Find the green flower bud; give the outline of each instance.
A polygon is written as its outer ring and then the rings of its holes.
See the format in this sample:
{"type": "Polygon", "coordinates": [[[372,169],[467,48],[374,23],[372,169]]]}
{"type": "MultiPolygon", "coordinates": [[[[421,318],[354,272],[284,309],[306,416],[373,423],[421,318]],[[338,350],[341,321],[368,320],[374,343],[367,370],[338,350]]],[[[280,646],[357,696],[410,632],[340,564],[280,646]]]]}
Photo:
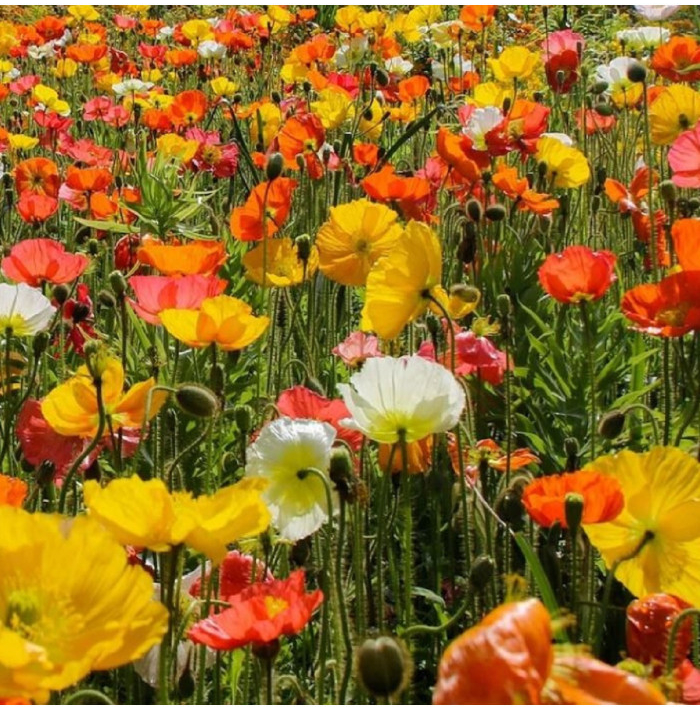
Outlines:
{"type": "Polygon", "coordinates": [[[466,212],[470,219],[474,222],[478,222],[482,219],[484,210],[481,204],[478,200],[474,199],[469,199],[466,204],[466,212]]]}
{"type": "Polygon", "coordinates": [[[209,388],[196,384],[182,384],[175,393],[175,398],[178,404],[183,411],[188,414],[200,418],[210,418],[214,416],[218,410],[219,404],[216,395],[209,388]]]}
{"type": "Polygon", "coordinates": [[[569,492],[565,497],[565,517],[568,529],[573,537],[575,537],[580,527],[583,515],[585,502],[584,498],[580,493],[569,492]]]}
{"type": "Polygon", "coordinates": [[[120,270],[116,270],[109,274],[109,281],[112,289],[117,298],[123,297],[127,289],[126,279],[120,270]]]}
{"type": "Polygon", "coordinates": [[[268,181],[272,181],[276,179],[281,175],[284,165],[284,159],[280,152],[274,152],[268,159],[266,169],[266,176],[268,181]]]}
{"type": "Polygon", "coordinates": [[[70,292],[68,286],[64,284],[56,284],[52,290],[52,297],[59,305],[63,305],[66,301],[70,292]]]}
{"type": "Polygon", "coordinates": [[[482,593],[486,591],[488,585],[493,577],[495,569],[495,562],[490,556],[483,554],[475,558],[469,573],[469,584],[476,593],[482,593]]]}
{"type": "Polygon", "coordinates": [[[104,289],[98,292],[97,298],[101,305],[106,308],[110,309],[115,308],[117,303],[114,294],[110,291],[104,289]]]}
{"type": "Polygon", "coordinates": [[[620,436],[624,428],[626,419],[625,412],[621,410],[613,410],[604,415],[599,422],[598,433],[604,438],[608,440],[613,440],[620,436]]]}
{"type": "Polygon", "coordinates": [[[244,435],[248,433],[252,430],[252,426],[254,415],[253,409],[247,405],[237,405],[234,410],[234,419],[239,430],[244,435]]]}
{"type": "Polygon", "coordinates": [[[497,222],[501,221],[505,218],[507,214],[506,209],[502,204],[498,203],[491,205],[487,207],[485,211],[485,215],[486,219],[492,222],[497,222]]]}
{"type": "Polygon", "coordinates": [[[647,75],[647,71],[643,64],[638,62],[634,61],[629,67],[627,71],[627,78],[632,82],[637,83],[641,83],[645,81],[647,75]]]}
{"type": "Polygon", "coordinates": [[[412,673],[412,668],[410,658],[402,644],[397,639],[387,636],[383,636],[376,639],[368,639],[363,642],[357,653],[357,670],[360,681],[368,693],[375,698],[388,698],[399,692],[408,682],[412,673]]]}

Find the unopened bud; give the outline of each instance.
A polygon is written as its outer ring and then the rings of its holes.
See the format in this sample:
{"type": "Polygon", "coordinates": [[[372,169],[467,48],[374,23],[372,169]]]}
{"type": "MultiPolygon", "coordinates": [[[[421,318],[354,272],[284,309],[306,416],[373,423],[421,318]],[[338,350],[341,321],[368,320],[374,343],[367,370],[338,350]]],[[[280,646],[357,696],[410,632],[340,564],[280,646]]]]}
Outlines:
{"type": "Polygon", "coordinates": [[[591,92],[596,95],[599,95],[605,92],[608,88],[608,83],[605,81],[597,81],[591,88],[591,92]]]}
{"type": "Polygon", "coordinates": [[[113,293],[108,290],[104,289],[98,292],[97,298],[101,305],[106,308],[110,309],[116,307],[116,299],[113,293]]]}
{"type": "Polygon", "coordinates": [[[571,492],[566,494],[564,503],[566,524],[572,536],[575,537],[580,527],[583,516],[585,501],[584,497],[579,493],[571,492]]]}
{"type": "Polygon", "coordinates": [[[620,436],[624,428],[626,419],[625,412],[621,410],[613,410],[604,415],[599,422],[598,433],[604,438],[608,440],[613,440],[620,436]]]}
{"type": "Polygon", "coordinates": [[[495,565],[494,561],[490,556],[482,554],[475,559],[469,573],[469,584],[476,593],[482,593],[486,591],[488,585],[492,579],[495,569],[495,565]]]}
{"type": "Polygon", "coordinates": [[[511,316],[512,310],[512,303],[511,299],[509,295],[504,293],[499,295],[496,300],[498,312],[501,318],[507,318],[511,316]]]}
{"type": "Polygon", "coordinates": [[[243,404],[235,407],[234,412],[234,419],[239,430],[244,435],[248,433],[252,430],[253,418],[254,414],[253,410],[250,406],[243,404]]]}
{"type": "Polygon", "coordinates": [[[499,222],[506,218],[506,209],[501,203],[497,203],[491,205],[487,207],[485,211],[485,215],[486,219],[492,222],[499,222]]]}
{"type": "Polygon", "coordinates": [[[281,153],[275,152],[268,159],[266,169],[266,176],[268,181],[273,181],[281,175],[284,164],[284,159],[281,153]]]}
{"type": "Polygon", "coordinates": [[[628,67],[627,73],[627,77],[631,82],[636,83],[641,83],[645,81],[647,75],[647,71],[643,64],[635,61],[628,67]]]}
{"type": "Polygon", "coordinates": [[[340,497],[345,502],[350,503],[354,501],[356,497],[356,481],[352,459],[350,453],[343,445],[332,450],[331,455],[329,471],[330,480],[334,483],[340,497]]]}
{"type": "Polygon", "coordinates": [[[218,401],[215,393],[208,388],[197,384],[183,384],[177,390],[175,394],[175,399],[182,410],[189,415],[201,418],[210,418],[214,416],[218,409],[218,401]]]}
{"type": "Polygon", "coordinates": [[[665,202],[670,205],[675,203],[677,198],[677,190],[675,184],[670,180],[665,180],[660,183],[659,188],[660,193],[665,202]]]}
{"type": "Polygon", "coordinates": [[[608,117],[613,115],[614,109],[612,105],[608,103],[599,103],[594,106],[594,110],[600,115],[604,117],[608,117]]]}
{"type": "Polygon", "coordinates": [[[311,253],[311,237],[307,234],[302,234],[295,239],[295,243],[298,259],[305,263],[308,261],[311,253]]]}
{"type": "Polygon", "coordinates": [[[32,344],[32,348],[35,358],[39,358],[46,350],[48,346],[50,340],[50,336],[48,332],[43,331],[38,333],[34,338],[32,344]]]}
{"type": "Polygon", "coordinates": [[[109,274],[109,280],[112,290],[117,297],[118,298],[122,298],[126,292],[127,288],[126,280],[122,272],[118,270],[116,270],[109,274]]]}
{"type": "Polygon", "coordinates": [[[64,284],[59,284],[53,287],[52,294],[53,299],[60,305],[63,305],[66,301],[70,292],[68,286],[64,284]]]}
{"type": "Polygon", "coordinates": [[[470,219],[474,222],[478,222],[482,219],[483,215],[483,208],[481,204],[478,200],[474,199],[469,199],[466,204],[466,212],[470,219]]]}
{"type": "Polygon", "coordinates": [[[357,668],[360,681],[370,695],[376,698],[387,698],[399,692],[406,684],[410,678],[412,671],[410,658],[402,644],[397,639],[387,636],[383,636],[378,638],[365,640],[357,652],[357,668]]]}

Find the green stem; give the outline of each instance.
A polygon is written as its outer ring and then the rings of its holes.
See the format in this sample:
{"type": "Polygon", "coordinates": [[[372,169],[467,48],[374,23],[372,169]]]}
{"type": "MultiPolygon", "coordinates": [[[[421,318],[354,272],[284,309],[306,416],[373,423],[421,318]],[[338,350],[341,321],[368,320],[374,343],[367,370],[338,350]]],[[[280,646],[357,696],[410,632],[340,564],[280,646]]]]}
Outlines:
{"type": "MultiPolygon", "coordinates": [[[[348,610],[346,605],[343,581],[343,549],[345,536],[347,504],[341,497],[340,504],[340,511],[337,542],[336,571],[336,589],[345,653],[343,674],[338,703],[342,705],[346,704],[346,697],[352,671],[352,664],[353,649],[348,614],[348,610]]],[[[356,585],[361,587],[361,577],[357,576],[356,585]]]]}
{"type": "Polygon", "coordinates": [[[597,423],[596,400],[595,360],[594,345],[588,308],[588,303],[585,301],[581,301],[580,308],[589,377],[590,413],[590,443],[591,459],[596,459],[596,443],[597,423]]]}

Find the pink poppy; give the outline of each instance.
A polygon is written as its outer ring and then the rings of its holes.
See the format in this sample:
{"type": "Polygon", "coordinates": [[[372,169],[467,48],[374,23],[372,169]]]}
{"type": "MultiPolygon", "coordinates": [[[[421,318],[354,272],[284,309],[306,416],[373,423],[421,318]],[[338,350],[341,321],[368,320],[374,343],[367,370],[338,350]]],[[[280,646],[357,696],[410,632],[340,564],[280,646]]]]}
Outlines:
{"type": "Polygon", "coordinates": [[[334,355],[339,356],[348,367],[358,367],[367,359],[371,357],[383,356],[379,349],[378,337],[358,331],[354,331],[344,341],[336,346],[332,351],[334,355]]]}
{"type": "Polygon", "coordinates": [[[180,277],[149,275],[151,276],[134,276],[129,279],[129,283],[136,296],[136,300],[129,298],[128,301],[133,309],[142,319],[151,324],[160,325],[159,313],[166,309],[197,309],[205,298],[214,297],[222,293],[228,282],[212,276],[191,275],[180,277]]]}
{"type": "Polygon", "coordinates": [[[113,107],[114,103],[111,98],[103,96],[99,96],[89,100],[84,104],[83,111],[83,119],[88,122],[99,120],[103,120],[108,113],[113,107]]]}
{"type": "Polygon", "coordinates": [[[16,282],[22,282],[34,287],[40,286],[44,282],[55,284],[63,284],[72,282],[84,272],[89,263],[88,258],[81,254],[73,254],[66,251],[63,245],[51,239],[43,238],[25,240],[12,247],[10,254],[2,259],[1,268],[6,277],[16,282]]]}
{"type": "Polygon", "coordinates": [[[674,142],[668,154],[668,160],[673,172],[672,182],[679,187],[700,188],[700,122],[693,129],[682,133],[674,142]]]}

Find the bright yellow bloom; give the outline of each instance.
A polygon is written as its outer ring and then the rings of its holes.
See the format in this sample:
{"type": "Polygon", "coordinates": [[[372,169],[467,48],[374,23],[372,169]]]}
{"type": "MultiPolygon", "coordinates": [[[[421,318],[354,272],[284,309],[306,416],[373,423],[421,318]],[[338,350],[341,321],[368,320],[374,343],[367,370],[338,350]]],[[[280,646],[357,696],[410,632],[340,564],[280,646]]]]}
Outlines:
{"type": "Polygon", "coordinates": [[[587,536],[601,554],[608,568],[619,562],[615,575],[634,595],[641,597],[653,593],[662,592],[676,595],[693,605],[700,605],[700,463],[688,454],[671,447],[656,447],[644,454],[627,451],[599,458],[585,467],[616,477],[621,486],[625,499],[625,508],[613,522],[584,526],[587,536]]]}
{"type": "Polygon", "coordinates": [[[3,55],[7,54],[13,47],[19,44],[18,33],[14,25],[10,22],[2,21],[4,22],[0,22],[0,54],[3,55]]]}
{"type": "Polygon", "coordinates": [[[224,76],[220,76],[210,81],[210,85],[214,94],[217,96],[231,97],[238,91],[238,84],[224,76]]]}
{"type": "Polygon", "coordinates": [[[330,87],[323,90],[319,93],[320,100],[311,103],[311,109],[320,119],[325,129],[330,130],[340,127],[354,113],[353,108],[352,100],[348,94],[343,89],[336,87],[330,87]]]}
{"type": "Polygon", "coordinates": [[[319,251],[321,271],[326,277],[344,285],[364,286],[371,267],[380,257],[389,254],[402,233],[402,229],[397,223],[398,214],[383,204],[373,203],[364,198],[345,204],[330,208],[330,218],[319,230],[316,241],[319,251]]]}
{"type": "Polygon", "coordinates": [[[22,134],[9,134],[8,139],[9,145],[12,150],[30,150],[38,145],[38,138],[33,137],[22,134]]]}
{"type": "Polygon", "coordinates": [[[385,30],[385,36],[392,37],[396,34],[400,34],[408,42],[413,42],[421,40],[423,36],[418,29],[418,23],[415,18],[409,17],[408,13],[397,13],[389,21],[385,30]]]}
{"type": "Polygon", "coordinates": [[[93,22],[100,18],[99,12],[91,5],[72,5],[67,8],[68,12],[74,20],[93,22]]]}
{"type": "MultiPolygon", "coordinates": [[[[87,366],[83,365],[72,378],[52,390],[43,401],[41,407],[42,413],[53,430],[65,436],[79,436],[85,438],[94,438],[98,431],[99,421],[99,412],[95,384],[87,366]]],[[[104,409],[114,431],[123,427],[141,429],[144,419],[149,420],[155,416],[165,402],[168,392],[156,391],[150,395],[150,409],[146,412],[150,391],[156,384],[154,378],[135,384],[124,394],[124,373],[121,361],[115,358],[109,358],[104,364],[104,370],[101,375],[101,392],[104,409]]]]}
{"type": "Polygon", "coordinates": [[[58,60],[52,71],[54,75],[59,79],[70,78],[77,72],[78,65],[72,58],[64,58],[58,60]]]}
{"type": "Polygon", "coordinates": [[[204,554],[217,565],[227,554],[227,545],[240,539],[257,535],[268,527],[270,516],[260,494],[266,486],[261,480],[246,480],[220,489],[212,495],[203,495],[197,498],[186,492],[170,493],[162,479],[142,480],[135,475],[129,478],[114,479],[104,488],[95,481],[86,481],[84,485],[84,498],[90,517],[97,519],[114,537],[120,544],[147,548],[157,552],[167,551],[173,546],[184,544],[204,554]]]}
{"type": "Polygon", "coordinates": [[[513,86],[503,86],[495,82],[486,82],[478,84],[474,89],[472,97],[466,101],[480,108],[492,106],[502,109],[505,99],[508,98],[512,104],[514,97],[513,86]]]}
{"type": "Polygon", "coordinates": [[[366,12],[360,16],[360,22],[363,29],[379,33],[383,33],[387,23],[387,15],[383,12],[379,10],[372,10],[374,11],[366,12]]]}
{"type": "Polygon", "coordinates": [[[289,84],[300,83],[308,76],[309,72],[307,65],[302,62],[296,61],[290,57],[283,65],[280,71],[280,77],[285,83],[289,84]]]}
{"type": "Polygon", "coordinates": [[[576,149],[565,145],[555,137],[544,137],[538,141],[536,158],[547,165],[547,180],[553,180],[554,187],[563,188],[575,188],[584,184],[590,179],[590,170],[588,161],[583,153],[576,149]]]}
{"type": "Polygon", "coordinates": [[[298,255],[298,249],[289,238],[266,240],[244,255],[242,263],[246,270],[246,276],[256,283],[263,285],[263,262],[266,258],[265,269],[265,286],[270,287],[287,287],[297,285],[308,279],[318,270],[319,262],[318,250],[315,246],[311,246],[306,266],[298,255]],[[266,257],[263,253],[267,249],[266,257]]]}
{"type": "Polygon", "coordinates": [[[384,110],[380,103],[374,98],[369,107],[363,112],[362,117],[359,123],[359,138],[362,140],[372,140],[376,141],[380,138],[383,128],[383,122],[384,110]]]}
{"type": "Polygon", "coordinates": [[[649,110],[649,115],[652,141],[659,145],[669,145],[683,132],[692,129],[700,118],[700,93],[683,84],[674,84],[664,89],[653,102],[649,110]]]}
{"type": "Polygon", "coordinates": [[[239,299],[226,295],[221,295],[203,300],[199,309],[168,309],[161,312],[160,317],[162,323],[172,336],[190,346],[197,347],[205,347],[215,343],[223,350],[239,350],[247,346],[259,338],[270,324],[267,316],[253,317],[251,307],[239,299]]]}
{"type": "Polygon", "coordinates": [[[270,5],[267,9],[267,15],[273,24],[273,33],[275,28],[280,29],[289,25],[294,18],[294,15],[281,6],[275,5],[270,5]]]}
{"type": "Polygon", "coordinates": [[[142,15],[146,15],[150,9],[151,5],[124,5],[125,10],[130,13],[142,15]]]}
{"type": "Polygon", "coordinates": [[[168,133],[159,137],[157,141],[157,148],[158,154],[168,159],[176,160],[185,163],[190,161],[195,155],[199,148],[199,143],[195,140],[188,140],[174,133],[168,133]]]}
{"type": "Polygon", "coordinates": [[[367,279],[366,301],[362,314],[361,329],[372,330],[385,339],[392,339],[398,336],[405,325],[422,315],[429,305],[431,298],[441,298],[444,292],[441,287],[442,257],[440,244],[434,232],[424,223],[411,221],[388,254],[374,264],[367,279]]]}
{"type": "Polygon", "coordinates": [[[167,609],[153,598],[152,578],[141,567],[128,565],[125,551],[98,522],[85,516],[69,521],[56,515],[33,514],[7,506],[0,508],[0,561],[3,571],[0,575],[0,696],[21,696],[43,703],[48,700],[49,692],[62,690],[76,683],[93,671],[109,670],[140,658],[163,637],[167,626],[167,609]]]}
{"type": "Polygon", "coordinates": [[[362,17],[366,12],[358,6],[346,6],[338,9],[335,15],[335,25],[339,30],[350,33],[362,28],[362,17]]]}
{"type": "Polygon", "coordinates": [[[489,64],[497,80],[503,83],[512,83],[514,79],[524,80],[530,77],[539,63],[539,55],[530,51],[522,46],[512,46],[505,49],[497,59],[490,59],[489,64]]]}
{"type": "Polygon", "coordinates": [[[410,10],[408,14],[409,21],[415,22],[419,26],[427,26],[439,22],[442,17],[443,8],[439,5],[419,5],[410,10]]]}
{"type": "Polygon", "coordinates": [[[157,68],[153,68],[151,69],[146,69],[142,70],[141,75],[141,80],[145,82],[158,83],[162,79],[163,75],[161,70],[157,68]]]}
{"type": "Polygon", "coordinates": [[[206,40],[212,40],[215,36],[211,24],[205,20],[201,19],[193,19],[187,21],[182,24],[181,29],[182,33],[195,45],[206,40]]]}
{"type": "Polygon", "coordinates": [[[250,120],[250,132],[252,141],[254,145],[260,142],[260,127],[262,130],[262,144],[264,149],[268,148],[272,141],[276,136],[282,122],[282,114],[278,106],[270,102],[260,104],[260,106],[252,113],[250,120]]]}
{"type": "Polygon", "coordinates": [[[53,89],[42,84],[37,84],[32,91],[32,97],[39,103],[44,105],[48,110],[53,111],[61,115],[68,115],[70,112],[70,107],[67,102],[59,99],[57,92],[53,89]]]}

